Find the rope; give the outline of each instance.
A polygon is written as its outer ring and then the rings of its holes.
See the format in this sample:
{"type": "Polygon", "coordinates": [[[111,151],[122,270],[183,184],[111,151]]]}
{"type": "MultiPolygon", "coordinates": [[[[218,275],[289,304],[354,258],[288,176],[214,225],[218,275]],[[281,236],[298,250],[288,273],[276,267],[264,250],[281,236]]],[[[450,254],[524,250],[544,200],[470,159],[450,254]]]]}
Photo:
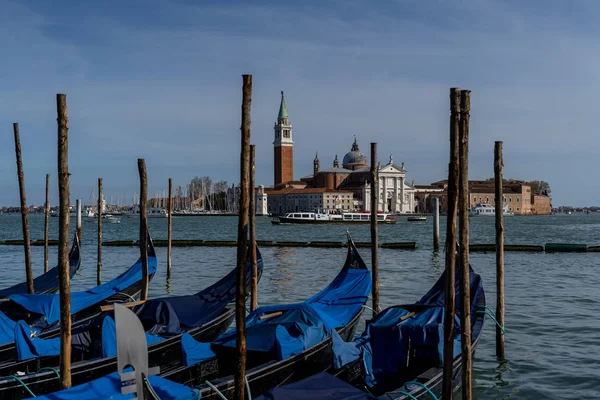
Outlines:
{"type": "Polygon", "coordinates": [[[417,398],[409,393],[404,391],[396,391],[392,393],[398,393],[406,396],[410,398],[411,399],[417,400],[417,398]]]}
{"type": "Polygon", "coordinates": [[[486,306],[480,306],[479,308],[487,310],[495,317],[496,317],[496,316],[495,312],[488,307],[486,306]]]}
{"type": "Polygon", "coordinates": [[[212,384],[208,381],[205,381],[205,383],[219,395],[223,400],[227,400],[227,399],[222,392],[221,392],[212,384]]]}
{"type": "Polygon", "coordinates": [[[247,391],[248,399],[251,400],[252,398],[250,389],[249,384],[247,378],[247,376],[245,376],[245,384],[247,391]]]}
{"type": "Polygon", "coordinates": [[[375,314],[379,313],[376,311],[372,308],[366,305],[362,305],[362,307],[367,309],[375,313],[375,314]]]}
{"type": "Polygon", "coordinates": [[[12,378],[22,385],[32,397],[36,397],[36,396],[21,379],[14,375],[11,375],[8,377],[12,378]]]}
{"type": "Polygon", "coordinates": [[[47,371],[53,371],[57,376],[60,381],[60,374],[55,368],[51,367],[43,367],[38,370],[38,372],[47,371]]]}
{"type": "Polygon", "coordinates": [[[405,383],[405,386],[412,384],[419,386],[423,388],[431,395],[434,400],[438,400],[438,399],[432,391],[425,385],[419,382],[414,381],[410,381],[405,383]]]}
{"type": "Polygon", "coordinates": [[[503,335],[507,333],[506,332],[504,328],[499,324],[494,315],[484,310],[479,310],[475,312],[477,313],[475,314],[481,314],[486,315],[492,319],[500,329],[501,330],[503,335]]]}

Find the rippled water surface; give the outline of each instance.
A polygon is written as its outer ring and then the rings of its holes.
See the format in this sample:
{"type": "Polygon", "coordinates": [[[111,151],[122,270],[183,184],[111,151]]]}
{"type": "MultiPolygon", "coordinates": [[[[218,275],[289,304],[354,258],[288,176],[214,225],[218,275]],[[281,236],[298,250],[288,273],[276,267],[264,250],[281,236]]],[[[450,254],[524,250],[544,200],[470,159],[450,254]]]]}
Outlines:
{"type": "MultiPolygon", "coordinates": [[[[476,397],[482,399],[501,398],[536,399],[600,398],[600,253],[566,254],[522,253],[506,253],[506,362],[500,363],[495,358],[495,330],[489,318],[474,360],[474,378],[476,397]]],[[[409,223],[402,217],[396,225],[380,227],[380,242],[417,241],[420,249],[413,251],[380,249],[381,300],[383,306],[415,301],[431,287],[443,269],[443,255],[432,252],[432,222],[430,216],[426,223],[409,223]]],[[[265,269],[259,285],[259,303],[266,304],[303,300],[324,287],[340,269],[345,258],[345,249],[291,248],[263,248],[265,269]]],[[[150,296],[193,293],[214,282],[234,267],[235,248],[173,248],[173,275],[169,287],[166,282],[165,266],[166,248],[158,248],[159,269],[150,287],[150,296]]],[[[556,215],[506,218],[506,244],[544,244],[548,242],[564,242],[600,245],[600,215],[556,215]]],[[[257,228],[259,240],[301,241],[320,240],[344,241],[347,227],[355,241],[369,241],[369,226],[272,226],[267,218],[258,217],[257,228]]],[[[173,239],[235,240],[237,235],[237,218],[204,216],[200,217],[175,217],[173,221],[173,239]]],[[[81,290],[95,285],[96,251],[96,223],[83,222],[83,268],[72,281],[72,290],[81,290]]],[[[22,246],[0,246],[2,287],[25,280],[22,246]]],[[[137,260],[139,253],[134,247],[105,247],[103,253],[104,281],[116,276],[137,260]]],[[[495,258],[493,253],[472,253],[472,267],[483,277],[489,307],[495,310],[495,258]]],[[[123,218],[121,224],[104,224],[104,240],[135,239],[139,231],[138,220],[123,218]]],[[[494,218],[479,217],[471,220],[471,243],[494,243],[494,218]]],[[[0,240],[21,238],[20,215],[1,215],[0,220],[0,240]]],[[[150,231],[154,239],[166,239],[166,220],[150,219],[150,231]]],[[[43,238],[43,216],[33,214],[30,218],[32,240],[43,238]]],[[[34,275],[42,272],[43,248],[32,247],[34,275]]],[[[50,238],[57,238],[57,218],[50,218],[50,238]]],[[[57,248],[50,247],[51,267],[57,263],[57,248]]],[[[368,265],[370,258],[369,249],[359,249],[368,265]]],[[[442,241],[445,220],[441,220],[442,241]]]]}

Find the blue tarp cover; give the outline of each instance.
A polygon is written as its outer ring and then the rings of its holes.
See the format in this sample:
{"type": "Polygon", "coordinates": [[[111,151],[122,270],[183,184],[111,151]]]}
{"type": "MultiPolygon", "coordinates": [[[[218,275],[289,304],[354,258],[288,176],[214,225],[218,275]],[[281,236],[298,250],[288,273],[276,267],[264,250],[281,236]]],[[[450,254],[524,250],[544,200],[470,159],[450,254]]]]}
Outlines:
{"type": "MultiPolygon", "coordinates": [[[[369,346],[363,347],[365,353],[372,353],[364,358],[369,377],[366,381],[370,386],[374,386],[378,383],[392,381],[409,368],[409,357],[429,359],[433,366],[441,366],[443,361],[443,333],[444,307],[434,307],[428,308],[401,322],[397,322],[403,317],[411,312],[403,308],[395,307],[387,309],[378,316],[376,320],[368,326],[366,334],[369,346]]],[[[455,327],[454,356],[460,354],[460,337],[459,318],[455,317],[455,327]]]]}
{"type": "MultiPolygon", "coordinates": [[[[222,313],[224,307],[235,299],[236,278],[237,268],[234,268],[230,273],[211,286],[193,295],[175,296],[151,300],[133,309],[142,322],[146,331],[153,334],[164,336],[175,336],[188,329],[199,327],[212,320],[222,313]]],[[[263,259],[257,248],[257,264],[258,276],[260,277],[263,267],[263,259]]],[[[250,285],[251,275],[251,262],[249,258],[246,267],[246,284],[250,285]]]]}
{"type": "Polygon", "coordinates": [[[35,332],[23,321],[19,321],[14,332],[14,337],[17,354],[17,360],[23,360],[45,356],[58,355],[60,354],[60,337],[46,339],[42,339],[36,336],[31,336],[32,332],[35,332]]]}
{"type": "Polygon", "coordinates": [[[181,338],[181,342],[183,359],[182,361],[183,365],[188,366],[193,365],[205,360],[215,357],[216,355],[211,349],[211,343],[199,342],[195,340],[192,336],[187,333],[183,333],[181,338]]]}
{"type": "MultiPolygon", "coordinates": [[[[355,248],[351,245],[344,268],[328,286],[316,295],[301,303],[260,307],[248,315],[246,323],[246,334],[247,350],[252,351],[270,352],[276,361],[285,359],[297,354],[323,341],[330,335],[332,330],[345,326],[365,303],[371,290],[371,275],[355,248]],[[274,315],[264,319],[260,318],[270,314],[274,315]]],[[[193,342],[182,341],[183,350],[188,359],[198,362],[208,358],[204,347],[200,347],[200,354],[195,356],[193,342]]],[[[220,347],[235,347],[235,331],[229,331],[212,342],[212,349],[216,351],[220,347]]]]}
{"type": "MultiPolygon", "coordinates": [[[[134,399],[136,394],[120,395],[122,385],[118,373],[116,372],[93,381],[61,391],[41,396],[36,397],[36,399],[45,400],[72,400],[95,399],[134,399]]],[[[175,383],[158,376],[150,376],[148,379],[151,385],[161,400],[199,400],[200,398],[198,391],[181,384],[175,383]]]]}
{"type": "MultiPolygon", "coordinates": [[[[71,293],[71,313],[74,314],[98,303],[126,289],[142,279],[142,270],[141,259],[135,264],[116,278],[106,283],[86,291],[71,293]]],[[[39,314],[45,318],[45,324],[50,325],[59,320],[60,314],[60,303],[58,294],[34,294],[32,295],[15,295],[9,296],[10,300],[20,305],[24,308],[33,313],[39,314]]],[[[148,272],[150,276],[156,272],[157,260],[155,257],[148,257],[148,272]]]]}
{"type": "Polygon", "coordinates": [[[255,400],[373,400],[377,398],[364,392],[341,380],[325,372],[322,372],[291,384],[275,388],[260,396],[253,399],[255,400]]]}
{"type": "MultiPolygon", "coordinates": [[[[117,356],[116,326],[115,321],[109,316],[105,316],[102,322],[102,358],[117,356]]],[[[160,342],[164,340],[164,338],[146,333],[146,338],[147,346],[160,342]]],[[[54,355],[58,355],[58,353],[54,355]]]]}

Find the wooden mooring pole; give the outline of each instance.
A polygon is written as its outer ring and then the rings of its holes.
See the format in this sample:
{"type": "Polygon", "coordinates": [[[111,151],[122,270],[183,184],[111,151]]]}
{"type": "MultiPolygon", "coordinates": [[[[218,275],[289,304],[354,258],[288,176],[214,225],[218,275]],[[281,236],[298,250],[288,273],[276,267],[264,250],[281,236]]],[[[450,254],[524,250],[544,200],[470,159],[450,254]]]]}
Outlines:
{"type": "Polygon", "coordinates": [[[504,230],[503,211],[504,207],[503,196],[503,159],[502,148],[503,142],[495,141],[494,162],[495,186],[495,203],[496,251],[496,274],[497,296],[496,318],[499,325],[496,328],[496,353],[497,357],[503,360],[505,356],[504,353],[504,336],[501,327],[504,328],[504,230]]]}
{"type": "Polygon", "coordinates": [[[25,262],[26,279],[28,292],[30,294],[34,294],[34,287],[31,263],[31,249],[29,225],[27,204],[26,197],[24,177],[19,131],[19,127],[18,123],[14,123],[13,126],[15,146],[17,169],[20,197],[22,228],[24,242],[25,262]]]}
{"type": "Polygon", "coordinates": [[[103,200],[102,202],[103,196],[102,178],[98,178],[98,191],[97,212],[96,214],[98,227],[97,230],[97,286],[101,285],[102,277],[102,230],[103,200]]]}
{"type": "Polygon", "coordinates": [[[470,285],[469,254],[469,218],[470,202],[468,176],[468,157],[470,106],[470,90],[461,90],[459,137],[459,159],[460,169],[459,192],[460,248],[460,280],[461,310],[460,315],[462,359],[462,399],[467,400],[472,400],[472,373],[471,318],[470,285]]]}
{"type": "Polygon", "coordinates": [[[249,183],[250,187],[249,210],[249,223],[250,227],[249,232],[249,255],[251,262],[252,273],[251,276],[251,301],[250,310],[253,311],[258,307],[257,290],[258,280],[256,238],[256,211],[255,176],[255,145],[250,145],[250,172],[249,183]]]}
{"type": "Polygon", "coordinates": [[[172,178],[169,178],[168,183],[168,231],[167,255],[167,280],[170,280],[171,274],[171,259],[172,237],[172,213],[173,209],[172,200],[172,178]]]}
{"type": "Polygon", "coordinates": [[[237,255],[236,300],[236,359],[234,389],[234,399],[239,400],[244,400],[245,396],[246,347],[246,312],[245,308],[246,298],[246,259],[248,247],[249,191],[250,140],[252,83],[252,75],[243,75],[242,100],[241,133],[240,176],[240,186],[241,192],[239,202],[239,213],[237,255]]]}
{"type": "Polygon", "coordinates": [[[445,277],[446,277],[445,287],[444,330],[444,357],[442,398],[447,399],[452,399],[453,389],[454,336],[455,302],[456,248],[456,217],[458,206],[459,156],[459,111],[460,89],[456,88],[450,88],[450,158],[448,170],[447,222],[446,229],[445,277]]]}
{"type": "Polygon", "coordinates": [[[140,199],[139,204],[140,226],[140,237],[139,241],[140,245],[140,255],[142,263],[142,286],[140,296],[140,300],[146,300],[148,295],[148,241],[147,208],[147,177],[145,161],[144,159],[138,159],[138,169],[140,180],[140,199]]]}
{"type": "Polygon", "coordinates": [[[370,218],[371,246],[372,274],[372,297],[373,319],[380,310],[379,297],[379,281],[378,258],[378,223],[377,223],[379,196],[378,171],[377,162],[377,143],[373,142],[371,144],[371,160],[370,179],[371,183],[370,202],[371,211],[370,218]]]}
{"type": "Polygon", "coordinates": [[[434,251],[439,251],[440,243],[440,231],[439,218],[440,214],[439,209],[439,198],[436,197],[434,200],[434,210],[433,233],[433,243],[434,251]]]}
{"type": "Polygon", "coordinates": [[[44,272],[48,272],[48,266],[49,262],[48,257],[49,228],[50,199],[49,195],[50,179],[50,174],[46,174],[46,191],[44,211],[45,211],[44,230],[44,272]]]}
{"type": "Polygon", "coordinates": [[[81,223],[82,223],[81,219],[82,209],[81,199],[76,199],[76,233],[79,240],[81,243],[82,237],[82,227],[81,223]]]}
{"type": "Polygon", "coordinates": [[[60,313],[60,374],[62,389],[71,388],[71,317],[70,294],[69,255],[70,203],[70,196],[68,162],[68,114],[65,94],[57,94],[58,134],[58,174],[59,196],[59,237],[58,260],[60,313]]]}

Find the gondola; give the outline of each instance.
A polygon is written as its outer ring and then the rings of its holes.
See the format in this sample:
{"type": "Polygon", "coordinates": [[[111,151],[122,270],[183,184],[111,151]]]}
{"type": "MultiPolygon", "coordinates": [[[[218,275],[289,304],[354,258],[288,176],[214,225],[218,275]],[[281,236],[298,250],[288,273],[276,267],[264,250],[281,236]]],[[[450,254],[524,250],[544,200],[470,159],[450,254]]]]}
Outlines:
{"type": "MultiPolygon", "coordinates": [[[[247,367],[246,376],[249,389],[253,393],[267,390],[283,382],[291,382],[333,367],[333,358],[331,332],[335,332],[347,340],[351,338],[371,289],[371,275],[350,239],[347,259],[340,273],[326,288],[303,303],[275,306],[262,307],[249,314],[247,321],[247,367]]],[[[164,373],[161,366],[161,376],[143,377],[143,399],[170,400],[187,398],[200,399],[221,398],[221,393],[231,399],[233,395],[233,378],[229,376],[211,381],[212,387],[204,384],[191,388],[194,384],[228,374],[235,365],[235,331],[229,331],[212,342],[198,342],[185,332],[182,337],[183,357],[187,366],[164,373]],[[166,388],[172,389],[173,393],[165,393],[166,388]]],[[[125,398],[120,396],[121,382],[117,375],[109,375],[92,382],[46,396],[41,399],[66,400],[75,399],[78,393],[94,393],[87,398],[125,398]]]]}
{"type": "MultiPolygon", "coordinates": [[[[33,279],[35,294],[49,294],[56,293],[59,285],[58,272],[58,265],[45,273],[33,279]]],[[[69,274],[71,279],[76,274],[79,269],[81,264],[80,249],[80,244],[77,235],[75,235],[71,249],[69,253],[69,274]]],[[[5,299],[11,295],[20,294],[26,294],[28,291],[27,282],[23,282],[13,286],[0,290],[0,299],[5,299]]]]}
{"type": "MultiPolygon", "coordinates": [[[[443,384],[443,325],[445,272],[429,292],[416,304],[395,306],[386,309],[369,322],[363,334],[350,344],[334,339],[335,357],[339,368],[331,373],[317,374],[301,381],[274,389],[257,398],[261,400],[304,400],[308,397],[315,400],[336,400],[349,399],[356,400],[379,399],[396,400],[440,398],[443,384]]],[[[474,351],[481,337],[484,320],[486,302],[480,276],[471,270],[471,291],[472,352],[474,351]]],[[[455,333],[453,371],[453,388],[458,389],[461,384],[460,324],[457,316],[455,320],[455,333]]],[[[457,273],[456,309],[460,310],[459,286],[457,273]]]]}
{"type": "MultiPolygon", "coordinates": [[[[182,354],[181,338],[183,333],[196,340],[209,341],[226,331],[233,321],[235,310],[230,304],[235,298],[236,267],[231,272],[211,286],[193,295],[175,296],[153,299],[132,308],[142,322],[145,330],[148,347],[149,365],[159,366],[163,372],[181,366],[182,354]]],[[[104,376],[113,372],[117,369],[115,326],[112,313],[105,313],[72,331],[72,351],[74,363],[71,368],[72,385],[79,385],[104,376]]],[[[58,368],[58,338],[54,339],[55,343],[31,339],[24,335],[20,338],[24,341],[24,352],[39,346],[41,352],[49,348],[51,354],[26,360],[4,367],[0,366],[0,376],[14,375],[17,371],[34,372],[46,367],[48,372],[41,372],[20,376],[20,380],[36,395],[60,390],[60,381],[51,368],[58,368]]],[[[0,378],[0,399],[19,399],[28,394],[25,388],[19,383],[10,378],[0,378]]],[[[262,276],[263,264],[262,254],[257,250],[257,263],[258,279],[262,276]]],[[[250,260],[247,262],[246,282],[248,287],[251,279],[250,260]]],[[[29,354],[34,357],[39,354],[29,354]]]]}
{"type": "MultiPolygon", "coordinates": [[[[34,294],[32,295],[12,295],[0,303],[0,369],[9,366],[15,362],[17,354],[15,350],[15,330],[22,320],[26,325],[30,335],[45,339],[53,338],[59,336],[60,330],[59,321],[60,317],[59,294],[34,294]]],[[[99,314],[101,306],[117,302],[129,301],[139,295],[142,285],[141,258],[134,265],[114,279],[90,290],[71,293],[71,308],[73,329],[85,324],[99,314]]],[[[157,267],[157,260],[154,246],[149,236],[148,247],[148,267],[149,279],[152,279],[157,267]]]]}
{"type": "MultiPolygon", "coordinates": [[[[247,382],[252,393],[261,393],[283,382],[292,382],[332,367],[333,358],[331,333],[335,331],[347,341],[352,337],[371,289],[371,275],[349,236],[346,262],[341,271],[331,283],[319,293],[302,303],[261,307],[248,315],[246,326],[247,360],[247,382]]],[[[211,343],[201,343],[183,335],[182,344],[186,366],[160,375],[164,378],[190,386],[196,386],[202,399],[221,399],[216,390],[230,398],[233,396],[234,380],[232,376],[235,363],[235,330],[226,333],[211,343]]]]}

